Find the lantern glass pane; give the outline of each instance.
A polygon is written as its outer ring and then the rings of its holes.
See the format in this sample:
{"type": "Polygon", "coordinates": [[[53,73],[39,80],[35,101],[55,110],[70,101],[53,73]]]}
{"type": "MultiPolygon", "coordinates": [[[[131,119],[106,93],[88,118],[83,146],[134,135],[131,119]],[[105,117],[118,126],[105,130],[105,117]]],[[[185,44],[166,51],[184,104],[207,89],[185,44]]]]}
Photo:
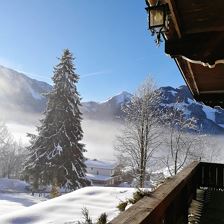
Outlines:
{"type": "Polygon", "coordinates": [[[154,10],[150,10],[150,27],[159,27],[164,25],[164,11],[160,9],[152,9],[154,10]]]}

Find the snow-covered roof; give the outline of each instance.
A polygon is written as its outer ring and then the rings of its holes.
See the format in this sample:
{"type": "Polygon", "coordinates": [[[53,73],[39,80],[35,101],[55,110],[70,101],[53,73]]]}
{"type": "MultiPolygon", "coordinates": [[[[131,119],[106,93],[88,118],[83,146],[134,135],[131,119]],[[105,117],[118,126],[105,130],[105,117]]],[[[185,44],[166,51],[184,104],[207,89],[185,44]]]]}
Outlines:
{"type": "Polygon", "coordinates": [[[89,159],[85,161],[85,165],[88,167],[96,168],[107,169],[111,169],[111,170],[115,168],[117,165],[118,164],[114,161],[106,161],[94,160],[96,159],[92,160],[89,159]]]}
{"type": "Polygon", "coordinates": [[[111,179],[113,179],[113,177],[109,176],[100,175],[96,175],[88,173],[86,175],[88,179],[92,180],[101,181],[107,181],[111,179]]]}

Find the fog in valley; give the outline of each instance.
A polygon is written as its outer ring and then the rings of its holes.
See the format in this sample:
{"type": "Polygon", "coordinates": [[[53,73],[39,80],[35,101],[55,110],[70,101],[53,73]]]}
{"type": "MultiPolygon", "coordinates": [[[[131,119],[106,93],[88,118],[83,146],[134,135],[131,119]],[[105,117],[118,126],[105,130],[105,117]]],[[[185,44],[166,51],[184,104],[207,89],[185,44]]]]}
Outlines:
{"type": "MultiPolygon", "coordinates": [[[[116,160],[116,152],[114,151],[114,147],[115,141],[117,136],[121,133],[122,125],[117,122],[109,121],[103,121],[84,119],[82,122],[82,126],[84,134],[83,142],[87,151],[84,156],[91,159],[116,160]]],[[[4,110],[4,113],[1,113],[8,128],[13,135],[16,140],[21,142],[26,145],[29,144],[29,140],[26,136],[26,133],[36,133],[36,124],[37,126],[42,115],[38,114],[32,114],[15,111],[8,111],[6,114],[4,110]]],[[[205,136],[206,143],[202,146],[203,148],[198,152],[201,156],[203,161],[213,162],[224,163],[224,148],[223,150],[224,139],[222,135],[218,135],[214,136],[205,136]]],[[[167,146],[161,145],[159,149],[156,150],[155,156],[155,160],[158,162],[152,165],[158,167],[163,165],[160,160],[168,151],[167,146]]]]}
{"type": "MultiPolygon", "coordinates": [[[[97,159],[113,160],[115,159],[113,147],[114,141],[116,137],[119,133],[121,126],[119,123],[110,121],[106,122],[106,121],[101,122],[99,121],[84,119],[82,122],[82,126],[84,134],[83,142],[87,151],[85,154],[86,158],[97,159]]],[[[12,134],[17,141],[21,141],[25,145],[29,144],[29,138],[26,137],[26,133],[36,133],[36,128],[42,116],[39,114],[33,114],[21,112],[14,110],[16,111],[1,111],[2,119],[5,123],[12,134]]]]}
{"type": "Polygon", "coordinates": [[[113,160],[115,159],[115,155],[113,147],[116,136],[119,135],[122,125],[116,122],[107,122],[105,121],[103,122],[91,120],[84,120],[82,124],[83,129],[84,133],[84,137],[83,141],[86,145],[87,152],[85,157],[100,159],[113,160]]]}
{"type": "Polygon", "coordinates": [[[38,125],[39,121],[40,120],[42,116],[39,114],[32,113],[34,114],[28,113],[22,111],[18,108],[14,108],[14,110],[5,109],[7,108],[2,109],[1,107],[0,111],[1,117],[0,115],[0,120],[4,122],[12,135],[16,139],[14,140],[20,141],[26,145],[28,144],[29,140],[26,136],[26,133],[35,133],[36,131],[36,125],[38,125]]]}

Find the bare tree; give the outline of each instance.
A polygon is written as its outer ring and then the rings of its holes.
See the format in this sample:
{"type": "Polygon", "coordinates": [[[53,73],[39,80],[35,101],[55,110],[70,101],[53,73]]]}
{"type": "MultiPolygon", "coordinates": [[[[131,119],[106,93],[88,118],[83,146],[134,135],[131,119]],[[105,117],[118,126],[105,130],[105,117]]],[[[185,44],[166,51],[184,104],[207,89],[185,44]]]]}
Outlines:
{"type": "Polygon", "coordinates": [[[158,119],[159,111],[158,107],[160,100],[160,92],[156,91],[156,87],[154,81],[150,78],[149,78],[141,85],[129,104],[125,106],[124,111],[125,115],[125,122],[124,127],[121,132],[120,136],[118,136],[115,145],[115,150],[117,151],[120,158],[123,157],[127,164],[132,170],[133,176],[137,179],[139,187],[143,187],[145,181],[147,166],[149,162],[152,157],[155,150],[160,144],[159,124],[158,119]]]}
{"type": "Polygon", "coordinates": [[[20,142],[20,144],[16,142],[15,141],[4,123],[5,122],[0,122],[0,174],[2,177],[6,177],[10,178],[12,174],[15,177],[19,177],[19,173],[22,169],[22,162],[24,159],[24,152],[25,154],[24,148],[20,142]]]}
{"type": "Polygon", "coordinates": [[[11,169],[9,164],[11,160],[11,158],[10,145],[12,141],[12,138],[4,122],[0,122],[0,162],[1,160],[0,165],[1,176],[4,177],[9,177],[9,173],[8,170],[11,169]]]}
{"type": "Polygon", "coordinates": [[[165,115],[163,118],[164,125],[166,130],[163,136],[165,149],[168,149],[168,152],[165,152],[165,156],[163,162],[166,166],[171,176],[175,175],[189,162],[193,160],[198,160],[202,157],[202,153],[203,135],[200,135],[199,131],[197,128],[196,121],[193,117],[189,118],[186,117],[181,110],[179,110],[176,103],[172,109],[168,108],[165,113],[165,115]]]}
{"type": "Polygon", "coordinates": [[[22,173],[24,166],[24,161],[27,156],[28,156],[28,152],[27,147],[25,147],[23,143],[20,141],[18,142],[14,142],[14,146],[15,150],[14,149],[15,154],[14,155],[16,159],[13,167],[13,174],[16,178],[20,178],[22,177],[22,173]]]}
{"type": "Polygon", "coordinates": [[[203,154],[204,155],[202,159],[202,161],[208,162],[223,163],[223,157],[222,153],[223,145],[222,137],[218,136],[216,136],[206,135],[204,139],[203,154]]]}

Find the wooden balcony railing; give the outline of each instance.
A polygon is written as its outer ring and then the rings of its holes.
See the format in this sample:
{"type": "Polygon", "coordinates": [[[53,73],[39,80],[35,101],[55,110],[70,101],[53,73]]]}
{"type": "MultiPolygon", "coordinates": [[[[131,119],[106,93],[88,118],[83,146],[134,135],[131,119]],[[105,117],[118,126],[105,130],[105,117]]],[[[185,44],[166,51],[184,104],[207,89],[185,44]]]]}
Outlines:
{"type": "Polygon", "coordinates": [[[200,178],[198,181],[198,185],[201,187],[207,187],[217,189],[224,189],[224,164],[208,163],[200,163],[200,178]]]}
{"type": "Polygon", "coordinates": [[[154,191],[150,197],[145,197],[132,206],[109,223],[112,224],[171,224],[188,223],[188,209],[190,205],[193,198],[195,198],[197,188],[201,187],[219,189],[224,189],[224,164],[217,164],[197,162],[193,162],[178,174],[172,178],[168,178],[165,182],[154,191]]]}

